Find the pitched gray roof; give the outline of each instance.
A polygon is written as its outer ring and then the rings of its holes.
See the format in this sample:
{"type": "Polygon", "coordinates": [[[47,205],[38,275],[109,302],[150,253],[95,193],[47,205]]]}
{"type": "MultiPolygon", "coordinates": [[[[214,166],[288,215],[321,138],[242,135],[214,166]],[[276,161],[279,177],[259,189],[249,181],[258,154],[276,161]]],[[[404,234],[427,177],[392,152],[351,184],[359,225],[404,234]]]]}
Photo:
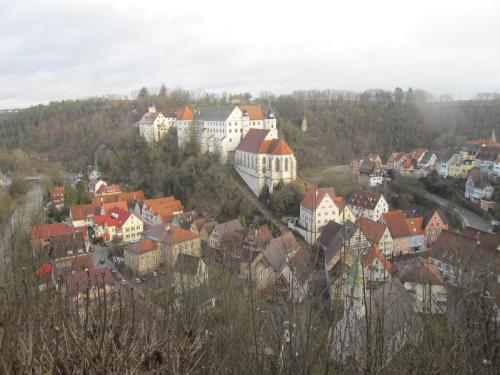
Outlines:
{"type": "MultiPolygon", "coordinates": [[[[358,225],[353,223],[350,221],[346,221],[343,227],[332,221],[331,220],[323,230],[324,231],[330,224],[331,228],[328,235],[328,236],[323,238],[321,244],[325,249],[325,260],[328,262],[333,258],[342,247],[344,243],[349,243],[351,239],[358,230],[358,225]],[[337,226],[334,226],[329,223],[337,224],[337,226]]],[[[323,231],[320,238],[323,234],[323,231]]]]}
{"type": "Polygon", "coordinates": [[[208,106],[206,107],[200,107],[196,113],[195,120],[204,121],[225,121],[230,115],[232,113],[236,106],[208,106]]]}

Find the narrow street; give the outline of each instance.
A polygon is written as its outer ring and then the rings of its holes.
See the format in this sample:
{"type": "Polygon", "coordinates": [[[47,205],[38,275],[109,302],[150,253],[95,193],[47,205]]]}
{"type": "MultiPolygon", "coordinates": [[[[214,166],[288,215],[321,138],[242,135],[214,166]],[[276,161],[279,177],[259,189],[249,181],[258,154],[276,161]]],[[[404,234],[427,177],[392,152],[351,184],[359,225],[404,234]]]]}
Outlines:
{"type": "Polygon", "coordinates": [[[455,214],[459,216],[464,226],[467,226],[484,231],[491,232],[492,230],[491,222],[484,219],[475,213],[467,209],[457,205],[450,201],[446,199],[426,191],[424,193],[424,197],[436,203],[442,207],[452,210],[455,214]]]}

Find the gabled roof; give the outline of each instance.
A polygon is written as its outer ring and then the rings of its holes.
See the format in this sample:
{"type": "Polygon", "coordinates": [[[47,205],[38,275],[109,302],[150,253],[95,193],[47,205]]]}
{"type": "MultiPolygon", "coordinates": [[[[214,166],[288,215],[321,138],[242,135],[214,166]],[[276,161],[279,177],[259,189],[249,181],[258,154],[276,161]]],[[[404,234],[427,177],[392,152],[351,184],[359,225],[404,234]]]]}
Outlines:
{"type": "Polygon", "coordinates": [[[339,212],[342,212],[346,206],[345,202],[342,196],[337,196],[333,198],[333,200],[335,204],[339,209],[339,212]]]}
{"type": "Polygon", "coordinates": [[[238,219],[234,219],[223,223],[217,224],[213,230],[217,231],[217,233],[219,233],[221,238],[225,236],[225,235],[229,235],[237,231],[239,231],[243,230],[243,228],[239,220],[238,219]]]}
{"type": "Polygon", "coordinates": [[[256,228],[248,230],[246,236],[245,241],[248,242],[253,243],[259,248],[263,247],[270,242],[273,238],[272,233],[267,224],[264,224],[256,228]]]}
{"type": "Polygon", "coordinates": [[[157,242],[150,239],[146,239],[130,244],[126,246],[126,250],[139,254],[141,254],[156,250],[158,246],[157,242]]]}
{"type": "Polygon", "coordinates": [[[458,149],[454,148],[449,148],[441,150],[437,154],[437,161],[446,162],[448,162],[452,157],[452,156],[458,152],[458,149]]]}
{"type": "Polygon", "coordinates": [[[478,168],[474,168],[469,171],[469,179],[472,183],[475,188],[483,189],[487,187],[491,186],[488,179],[488,174],[481,172],[478,168]]]}
{"type": "Polygon", "coordinates": [[[347,201],[348,204],[353,206],[360,207],[367,209],[374,209],[378,203],[382,196],[382,194],[378,192],[362,191],[357,190],[352,192],[347,201]]]}
{"type": "Polygon", "coordinates": [[[435,155],[434,152],[430,151],[426,151],[422,158],[420,162],[423,164],[425,164],[429,162],[433,155],[435,155]]]}
{"type": "Polygon", "coordinates": [[[200,262],[202,261],[201,258],[182,253],[181,252],[178,256],[174,267],[174,271],[184,274],[195,276],[197,273],[200,262]]]}
{"type": "Polygon", "coordinates": [[[142,124],[149,125],[153,124],[157,117],[159,116],[160,112],[146,112],[142,117],[136,124],[142,124]]]}
{"type": "Polygon", "coordinates": [[[449,223],[448,219],[445,213],[440,209],[436,209],[434,210],[428,210],[424,213],[423,218],[423,228],[426,228],[429,223],[434,215],[438,215],[444,225],[448,225],[449,223]]]}
{"type": "Polygon", "coordinates": [[[236,106],[205,106],[203,107],[199,107],[195,117],[196,120],[205,121],[226,121],[228,117],[232,114],[236,106]]]}
{"type": "Polygon", "coordinates": [[[95,194],[98,195],[116,194],[121,193],[121,188],[119,184],[115,184],[109,185],[104,184],[99,187],[95,194]]]}
{"type": "Polygon", "coordinates": [[[95,267],[92,254],[88,253],[78,254],[62,257],[54,260],[53,265],[54,263],[55,276],[58,278],[67,276],[72,274],[73,271],[81,271],[88,270],[96,268],[95,267]]]}
{"type": "Polygon", "coordinates": [[[236,150],[257,154],[282,155],[292,155],[293,151],[283,139],[266,139],[270,132],[268,129],[259,129],[251,128],[247,133],[238,146],[236,150]]]}
{"type": "Polygon", "coordinates": [[[260,120],[264,120],[264,115],[262,109],[260,105],[238,105],[238,106],[242,112],[247,111],[249,115],[250,120],[254,120],[256,121],[260,120]]]}
{"type": "Polygon", "coordinates": [[[475,240],[477,244],[487,248],[493,251],[497,251],[500,250],[500,235],[486,232],[470,227],[466,227],[461,234],[465,237],[475,240]]]}
{"type": "Polygon", "coordinates": [[[194,111],[187,105],[186,105],[177,111],[177,120],[184,121],[189,121],[194,119],[195,115],[194,111]]]}
{"type": "Polygon", "coordinates": [[[402,283],[409,282],[430,285],[444,285],[445,283],[443,276],[437,267],[429,260],[422,257],[415,257],[398,263],[396,270],[395,275],[402,283]]]}
{"type": "Polygon", "coordinates": [[[308,190],[300,204],[301,206],[310,210],[314,212],[322,202],[327,194],[333,201],[335,197],[335,192],[334,188],[320,188],[312,187],[308,189],[308,190]]]}
{"type": "Polygon", "coordinates": [[[500,154],[500,148],[494,147],[481,147],[477,153],[475,157],[477,160],[490,161],[494,161],[500,154]]]}
{"type": "Polygon", "coordinates": [[[106,213],[102,215],[95,217],[95,223],[98,225],[106,225],[109,227],[114,227],[121,228],[129,218],[132,214],[128,211],[124,209],[116,207],[111,207],[113,208],[108,209],[106,213]]]}
{"type": "Polygon", "coordinates": [[[119,197],[119,201],[124,201],[128,202],[137,201],[144,202],[145,198],[144,193],[143,191],[135,191],[131,192],[124,192],[120,193],[119,197]]]}
{"type": "Polygon", "coordinates": [[[412,235],[413,236],[418,235],[422,235],[424,234],[423,223],[423,217],[418,217],[406,218],[406,223],[412,235]]]}
{"type": "Polygon", "coordinates": [[[37,240],[45,241],[53,237],[64,235],[68,234],[81,232],[86,236],[87,232],[87,228],[83,226],[84,227],[70,227],[63,223],[55,223],[51,224],[46,224],[34,226],[32,228],[31,235],[32,241],[39,241],[37,240]]]}
{"type": "Polygon", "coordinates": [[[168,245],[174,245],[185,241],[192,240],[199,237],[199,234],[179,227],[171,227],[168,229],[166,229],[164,224],[158,224],[158,225],[151,227],[147,234],[149,238],[154,240],[158,240],[168,245]]]}
{"type": "Polygon", "coordinates": [[[275,272],[279,272],[286,260],[288,254],[293,253],[297,248],[297,244],[296,240],[291,231],[290,231],[278,237],[272,239],[268,244],[263,252],[264,257],[268,262],[271,266],[275,272]]]}
{"type": "Polygon", "coordinates": [[[374,243],[378,243],[381,239],[387,227],[384,224],[377,222],[371,220],[363,217],[360,217],[357,222],[360,228],[363,233],[370,241],[374,243]]]}
{"type": "Polygon", "coordinates": [[[74,295],[78,293],[83,293],[90,289],[95,288],[101,288],[107,285],[115,285],[115,281],[111,272],[108,267],[104,267],[96,270],[92,269],[88,271],[79,271],[74,275],[66,277],[66,283],[67,291],[69,295],[74,295]]]}
{"type": "Polygon", "coordinates": [[[158,214],[162,210],[167,208],[174,212],[182,211],[183,208],[182,203],[173,196],[165,197],[145,200],[144,205],[148,207],[154,215],[158,214]]]}
{"type": "Polygon", "coordinates": [[[381,262],[385,269],[388,274],[391,274],[392,270],[392,263],[389,261],[387,259],[382,253],[379,247],[377,246],[373,246],[369,251],[365,253],[362,259],[362,262],[363,268],[369,267],[373,262],[374,259],[378,259],[381,262]]]}
{"type": "Polygon", "coordinates": [[[77,221],[84,220],[88,218],[92,218],[100,214],[100,208],[98,205],[92,204],[88,204],[84,205],[79,205],[71,206],[70,209],[71,217],[73,221],[77,221]]]}
{"type": "Polygon", "coordinates": [[[336,256],[337,252],[341,250],[344,245],[349,246],[351,240],[358,231],[359,227],[358,225],[353,223],[350,221],[346,221],[344,225],[340,225],[332,221],[330,221],[323,229],[319,238],[319,242],[325,249],[325,259],[327,263],[336,256]]]}
{"type": "Polygon", "coordinates": [[[408,237],[412,236],[412,233],[406,222],[406,218],[401,210],[392,211],[383,213],[383,217],[391,234],[394,239],[408,237]]]}
{"type": "Polygon", "coordinates": [[[128,206],[127,202],[123,201],[118,201],[120,202],[114,202],[106,203],[102,204],[101,209],[102,207],[102,212],[105,213],[107,212],[113,208],[119,208],[123,210],[128,211],[128,206]]]}

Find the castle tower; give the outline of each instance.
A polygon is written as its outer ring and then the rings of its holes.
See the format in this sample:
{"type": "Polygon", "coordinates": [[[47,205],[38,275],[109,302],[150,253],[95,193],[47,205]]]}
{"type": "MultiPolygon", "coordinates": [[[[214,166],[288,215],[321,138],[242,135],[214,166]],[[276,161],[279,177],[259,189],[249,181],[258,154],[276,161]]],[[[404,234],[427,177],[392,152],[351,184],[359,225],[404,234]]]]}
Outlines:
{"type": "Polygon", "coordinates": [[[151,102],[149,105],[148,112],[151,113],[156,113],[156,107],[155,103],[151,102]]]}
{"type": "Polygon", "coordinates": [[[301,124],[301,131],[305,133],[305,131],[306,133],[308,129],[307,118],[305,113],[304,111],[303,116],[301,124]]]}

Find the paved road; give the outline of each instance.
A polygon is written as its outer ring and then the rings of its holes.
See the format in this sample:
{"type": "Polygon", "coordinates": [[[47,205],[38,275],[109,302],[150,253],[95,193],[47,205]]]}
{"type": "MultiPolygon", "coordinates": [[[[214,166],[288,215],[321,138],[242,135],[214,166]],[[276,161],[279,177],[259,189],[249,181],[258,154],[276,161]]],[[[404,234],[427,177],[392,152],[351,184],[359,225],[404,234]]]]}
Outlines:
{"type": "Polygon", "coordinates": [[[26,233],[30,231],[33,217],[38,213],[43,204],[43,197],[44,191],[42,186],[36,184],[30,189],[25,198],[24,203],[17,207],[10,218],[6,225],[2,236],[0,240],[0,257],[2,257],[6,247],[13,235],[19,234],[19,231],[26,233]]]}
{"type": "Polygon", "coordinates": [[[492,231],[491,222],[484,219],[475,213],[465,208],[458,206],[452,202],[446,199],[436,195],[428,192],[424,192],[424,197],[428,199],[433,201],[441,206],[441,207],[450,209],[454,212],[460,217],[462,222],[464,226],[469,226],[481,230],[485,231],[490,232],[492,231]]]}

